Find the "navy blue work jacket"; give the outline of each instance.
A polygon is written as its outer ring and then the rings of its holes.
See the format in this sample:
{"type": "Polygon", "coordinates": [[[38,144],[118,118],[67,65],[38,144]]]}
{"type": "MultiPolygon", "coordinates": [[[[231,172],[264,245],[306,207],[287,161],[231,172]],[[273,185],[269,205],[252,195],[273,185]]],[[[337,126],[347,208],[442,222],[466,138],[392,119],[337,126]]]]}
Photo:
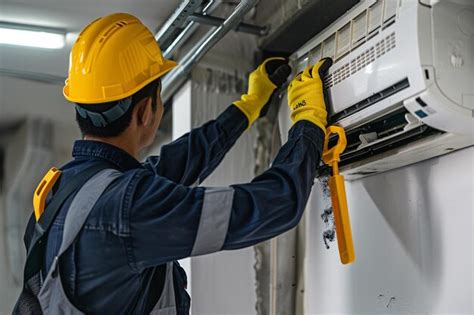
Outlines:
{"type": "MultiPolygon", "coordinates": [[[[195,183],[200,183],[213,171],[246,128],[248,123],[246,118],[237,107],[231,105],[215,120],[209,122],[169,144],[162,147],[160,157],[151,156],[142,164],[125,152],[113,146],[98,142],[81,140],[74,143],[73,160],[64,166],[59,185],[94,164],[101,164],[106,168],[114,168],[124,173],[109,186],[93,209],[77,239],[61,259],[61,269],[66,293],[75,306],[86,313],[105,314],[144,314],[149,312],[158,300],[163,286],[164,264],[184,258],[219,251],[248,247],[278,235],[296,226],[303,214],[320,158],[322,148],[323,132],[310,122],[302,121],[295,124],[290,131],[288,141],[280,150],[271,167],[265,172],[248,183],[219,188],[196,187],[195,183]]],[[[65,218],[73,195],[60,210],[47,237],[47,246],[43,274],[48,270],[59,249],[65,218]]],[[[188,314],[191,300],[186,292],[186,274],[175,262],[174,278],[176,301],[179,314],[188,314]]]]}

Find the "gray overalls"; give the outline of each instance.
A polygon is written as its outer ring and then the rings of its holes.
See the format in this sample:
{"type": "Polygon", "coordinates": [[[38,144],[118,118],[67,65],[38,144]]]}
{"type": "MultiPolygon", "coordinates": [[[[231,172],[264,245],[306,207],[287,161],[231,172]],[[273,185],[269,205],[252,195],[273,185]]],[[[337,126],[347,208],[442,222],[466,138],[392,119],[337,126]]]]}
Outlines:
{"type": "MultiPolygon", "coordinates": [[[[38,297],[44,314],[84,314],[71,303],[65,293],[62,283],[58,260],[61,256],[74,242],[96,202],[112,181],[122,174],[118,170],[106,169],[101,171],[90,179],[78,192],[72,202],[66,217],[61,245],[39,292],[38,297]]],[[[168,262],[166,269],[166,277],[163,289],[160,298],[150,314],[165,315],[176,315],[176,306],[173,279],[173,262],[168,262]]]]}

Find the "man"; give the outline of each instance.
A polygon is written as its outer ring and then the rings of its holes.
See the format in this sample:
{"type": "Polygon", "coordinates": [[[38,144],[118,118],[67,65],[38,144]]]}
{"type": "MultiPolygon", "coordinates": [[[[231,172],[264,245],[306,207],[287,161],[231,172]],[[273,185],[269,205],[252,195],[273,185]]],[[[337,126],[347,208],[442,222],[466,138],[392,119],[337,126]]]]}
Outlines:
{"type": "MultiPolygon", "coordinates": [[[[280,234],[296,226],[302,216],[320,158],[326,123],[326,113],[321,76],[332,63],[327,58],[294,77],[288,89],[288,100],[294,125],[289,132],[288,142],[281,148],[270,169],[248,183],[219,188],[194,187],[213,171],[241,134],[253,124],[276,88],[286,80],[289,70],[283,58],[269,58],[250,75],[248,92],[226,109],[220,116],[161,149],[161,157],[149,157],[143,164],[138,161],[140,152],[153,142],[164,109],[160,97],[161,77],[177,64],[163,58],[152,34],[137,18],[127,14],[113,14],[94,21],[82,31],[72,49],[68,79],[64,88],[65,98],[76,104],[77,121],[85,139],[74,143],[73,160],[61,168],[61,176],[49,196],[48,205],[39,222],[50,213],[48,207],[58,199],[59,191],[90,169],[113,170],[114,175],[98,194],[99,184],[90,189],[90,181],[97,180],[97,174],[78,191],[65,199],[44,238],[45,243],[40,272],[41,290],[37,295],[44,313],[121,313],[188,314],[191,300],[186,292],[186,275],[175,260],[187,257],[251,246],[280,234]],[[70,229],[70,216],[86,208],[88,202],[91,209],[66,247],[63,243],[70,229]],[[90,202],[95,192],[98,199],[90,202]]],[[[29,249],[31,241],[35,220],[31,220],[25,239],[29,249]]]]}

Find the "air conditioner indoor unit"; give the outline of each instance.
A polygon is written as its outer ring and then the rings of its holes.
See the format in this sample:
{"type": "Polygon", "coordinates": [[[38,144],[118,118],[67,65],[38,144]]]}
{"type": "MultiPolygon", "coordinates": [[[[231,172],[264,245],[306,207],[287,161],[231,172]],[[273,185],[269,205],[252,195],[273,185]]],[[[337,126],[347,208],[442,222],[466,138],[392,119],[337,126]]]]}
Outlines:
{"type": "Polygon", "coordinates": [[[473,145],[474,127],[474,0],[369,0],[361,2],[308,42],[289,58],[298,72],[323,57],[331,57],[335,61],[324,81],[330,92],[329,121],[345,128],[349,144],[341,158],[340,166],[347,179],[353,179],[403,166],[473,145]]]}

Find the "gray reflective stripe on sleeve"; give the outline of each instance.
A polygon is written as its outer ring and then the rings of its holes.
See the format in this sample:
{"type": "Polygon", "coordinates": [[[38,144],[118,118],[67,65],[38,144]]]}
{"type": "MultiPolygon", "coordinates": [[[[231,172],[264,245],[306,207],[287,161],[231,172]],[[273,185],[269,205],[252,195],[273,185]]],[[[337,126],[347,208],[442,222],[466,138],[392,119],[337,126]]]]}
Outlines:
{"type": "Polygon", "coordinates": [[[227,233],[231,212],[234,193],[234,189],[229,187],[224,188],[206,188],[205,191],[201,215],[196,238],[192,251],[191,256],[195,256],[219,251],[223,246],[227,233]]]}

